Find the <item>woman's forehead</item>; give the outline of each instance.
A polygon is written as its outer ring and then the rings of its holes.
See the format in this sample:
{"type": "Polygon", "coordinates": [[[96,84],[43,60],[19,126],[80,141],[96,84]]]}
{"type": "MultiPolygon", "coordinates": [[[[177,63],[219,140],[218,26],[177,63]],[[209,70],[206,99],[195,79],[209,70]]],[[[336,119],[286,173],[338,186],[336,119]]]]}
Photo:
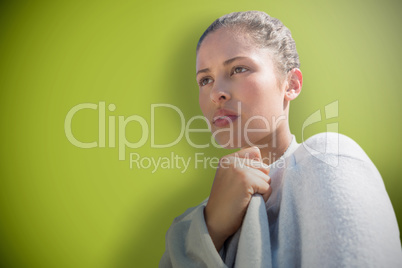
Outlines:
{"type": "Polygon", "coordinates": [[[206,64],[207,65],[216,62],[223,62],[231,58],[241,56],[250,56],[257,53],[260,48],[256,46],[250,36],[246,34],[237,33],[231,30],[221,28],[216,31],[211,33],[207,35],[201,44],[197,53],[196,60],[196,66],[197,70],[201,68],[207,68],[206,64]]]}
{"type": "Polygon", "coordinates": [[[203,49],[204,50],[228,49],[235,47],[252,47],[256,46],[256,45],[252,37],[248,34],[242,31],[236,30],[229,28],[222,28],[210,33],[205,37],[200,46],[199,51],[203,49]]]}

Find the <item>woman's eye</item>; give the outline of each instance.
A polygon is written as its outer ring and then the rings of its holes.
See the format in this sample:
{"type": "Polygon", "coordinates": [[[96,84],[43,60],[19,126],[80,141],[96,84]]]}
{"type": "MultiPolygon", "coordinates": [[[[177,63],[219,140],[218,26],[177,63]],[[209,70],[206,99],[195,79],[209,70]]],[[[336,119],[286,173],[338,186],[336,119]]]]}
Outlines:
{"type": "Polygon", "coordinates": [[[212,79],[210,78],[203,78],[205,79],[201,79],[199,83],[200,86],[204,86],[212,82],[212,79]]]}
{"type": "Polygon", "coordinates": [[[240,73],[242,73],[248,70],[247,68],[243,67],[235,67],[233,70],[233,74],[240,73]]]}

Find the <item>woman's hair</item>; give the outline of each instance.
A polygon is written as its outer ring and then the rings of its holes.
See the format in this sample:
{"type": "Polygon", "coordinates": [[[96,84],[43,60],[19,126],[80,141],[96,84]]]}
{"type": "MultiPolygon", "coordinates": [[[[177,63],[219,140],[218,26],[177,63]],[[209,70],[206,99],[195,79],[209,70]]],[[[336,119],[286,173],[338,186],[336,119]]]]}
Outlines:
{"type": "Polygon", "coordinates": [[[242,33],[247,34],[252,38],[255,44],[263,48],[268,48],[273,52],[274,62],[276,63],[276,67],[281,74],[285,74],[293,68],[299,68],[300,64],[295,42],[292,37],[289,29],[279,20],[270,16],[264,12],[260,11],[248,11],[244,12],[234,12],[223,16],[215,20],[206,30],[200,38],[197,47],[197,53],[206,36],[211,33],[221,28],[227,28],[231,30],[236,34],[242,33]]]}

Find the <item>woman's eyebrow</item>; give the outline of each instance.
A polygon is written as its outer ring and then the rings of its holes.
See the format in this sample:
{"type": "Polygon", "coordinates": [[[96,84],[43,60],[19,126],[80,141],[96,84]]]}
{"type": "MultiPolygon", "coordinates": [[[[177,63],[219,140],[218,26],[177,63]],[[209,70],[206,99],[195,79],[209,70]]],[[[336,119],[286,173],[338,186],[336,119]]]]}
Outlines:
{"type": "MultiPolygon", "coordinates": [[[[226,66],[237,60],[244,59],[249,59],[248,57],[242,56],[236,56],[238,57],[234,57],[223,62],[223,65],[226,66]]],[[[198,76],[198,74],[202,73],[206,73],[210,72],[210,69],[208,68],[204,68],[206,69],[202,69],[198,71],[197,70],[196,76],[198,76]]]]}
{"type": "Polygon", "coordinates": [[[228,65],[237,60],[244,59],[248,59],[248,57],[240,56],[239,56],[226,60],[223,64],[224,66],[228,65]]]}
{"type": "Polygon", "coordinates": [[[196,76],[198,76],[198,74],[202,73],[206,73],[210,72],[210,69],[208,68],[204,68],[206,69],[202,69],[198,71],[197,70],[196,76]]]}

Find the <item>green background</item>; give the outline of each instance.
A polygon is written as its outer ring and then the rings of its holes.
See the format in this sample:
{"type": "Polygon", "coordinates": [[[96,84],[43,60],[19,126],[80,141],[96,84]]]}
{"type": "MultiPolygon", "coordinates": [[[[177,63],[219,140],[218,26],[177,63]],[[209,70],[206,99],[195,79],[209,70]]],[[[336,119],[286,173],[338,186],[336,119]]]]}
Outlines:
{"type": "MultiPolygon", "coordinates": [[[[298,141],[302,142],[302,125],[309,115],[334,101],[339,100],[339,117],[316,123],[305,129],[304,138],[326,130],[326,124],[338,122],[340,132],[349,136],[359,143],[379,169],[400,222],[402,222],[401,177],[402,169],[399,154],[401,147],[401,55],[400,50],[402,18],[401,1],[175,1],[107,1],[20,1],[0,4],[0,118],[1,122],[0,197],[0,261],[3,267],[156,267],[164,250],[164,236],[173,219],[189,207],[196,205],[208,196],[214,174],[214,169],[190,169],[183,173],[178,169],[160,169],[153,175],[149,169],[130,169],[128,160],[118,161],[118,148],[102,148],[84,149],[75,147],[67,140],[64,130],[64,122],[67,112],[77,104],[104,102],[117,105],[114,112],[107,111],[106,115],[111,117],[138,115],[149,121],[151,103],[166,103],[174,105],[183,111],[187,123],[192,116],[201,114],[198,104],[198,90],[195,80],[195,47],[200,35],[214,19],[226,13],[244,10],[262,10],[282,20],[291,30],[299,51],[304,81],[302,95],[291,104],[290,118],[291,128],[298,141]]],[[[229,151],[213,148],[195,149],[184,138],[175,146],[163,149],[151,148],[150,139],[139,149],[127,149],[127,154],[134,151],[142,156],[170,156],[170,152],[185,157],[194,157],[195,153],[221,157],[229,151]]],[[[159,144],[173,141],[180,131],[180,119],[174,111],[160,109],[155,114],[155,139],[159,144]]],[[[98,113],[93,110],[84,110],[74,116],[72,129],[75,136],[85,142],[96,141],[98,133],[98,113]]],[[[134,142],[139,140],[142,129],[137,123],[127,125],[126,138],[134,142]]],[[[209,141],[210,134],[191,134],[192,141],[201,144],[209,141]]],[[[206,127],[199,120],[192,127],[206,127]]]]}

